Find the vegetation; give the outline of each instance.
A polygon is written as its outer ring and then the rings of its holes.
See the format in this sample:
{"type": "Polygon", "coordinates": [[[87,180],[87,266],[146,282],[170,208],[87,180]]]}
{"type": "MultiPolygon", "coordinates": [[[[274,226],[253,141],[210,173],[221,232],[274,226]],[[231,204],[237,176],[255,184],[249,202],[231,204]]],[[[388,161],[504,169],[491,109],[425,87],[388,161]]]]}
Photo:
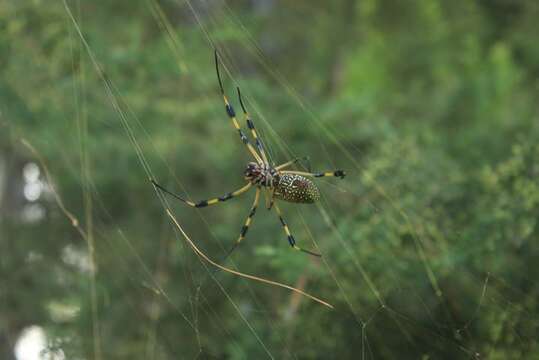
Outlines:
{"type": "MultiPolygon", "coordinates": [[[[536,1],[349,0],[327,1],[201,1],[143,0],[123,2],[26,0],[0,2],[0,359],[13,359],[16,341],[27,326],[38,325],[46,331],[50,351],[70,359],[286,358],[445,359],[538,359],[539,307],[539,182],[539,48],[537,44],[539,5],[536,1]],[[248,155],[227,118],[219,95],[210,39],[221,52],[227,71],[222,71],[226,90],[237,107],[234,85],[239,85],[275,163],[308,155],[313,170],[347,169],[346,179],[317,180],[324,197],[319,206],[282,204],[286,220],[300,245],[323,253],[321,261],[291,250],[275,215],[261,207],[245,241],[225,264],[245,272],[299,287],[335,305],[335,311],[285,290],[242,279],[219,271],[200,261],[171,223],[143,165],[146,160],[153,176],[169,188],[195,199],[205,199],[239,188],[248,155]],[[36,191],[35,165],[41,171],[36,191]],[[75,227],[63,208],[78,220],[75,227]]],[[[188,234],[209,257],[219,261],[237,237],[252,200],[252,194],[220,205],[197,211],[168,198],[173,212],[188,234]]]]}

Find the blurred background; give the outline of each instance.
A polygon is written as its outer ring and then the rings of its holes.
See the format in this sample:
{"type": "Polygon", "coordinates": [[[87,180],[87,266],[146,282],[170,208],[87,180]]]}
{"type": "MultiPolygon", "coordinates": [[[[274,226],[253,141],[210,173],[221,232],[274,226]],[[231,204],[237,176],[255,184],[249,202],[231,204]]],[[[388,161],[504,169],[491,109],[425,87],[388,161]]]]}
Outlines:
{"type": "MultiPolygon", "coordinates": [[[[441,359],[537,359],[539,326],[539,183],[539,45],[539,3],[532,0],[450,1],[434,0],[238,1],[204,0],[61,1],[25,0],[0,2],[0,359],[229,359],[280,358],[441,359]],[[280,204],[298,244],[323,253],[321,260],[291,250],[276,216],[261,206],[244,242],[226,262],[228,267],[298,287],[335,305],[335,311],[291,292],[222,273],[199,259],[165,214],[165,204],[147,180],[151,175],[169,189],[194,200],[216,197],[243,186],[242,171],[250,159],[224,111],[214,71],[213,46],[223,55],[222,78],[231,102],[239,109],[234,86],[239,86],[274,163],[308,155],[311,160],[296,167],[322,171],[343,168],[349,175],[343,180],[327,178],[317,180],[323,196],[319,205],[280,204]]],[[[218,262],[238,236],[255,193],[251,192],[237,199],[205,209],[194,209],[165,197],[179,223],[203,252],[218,262]]]]}

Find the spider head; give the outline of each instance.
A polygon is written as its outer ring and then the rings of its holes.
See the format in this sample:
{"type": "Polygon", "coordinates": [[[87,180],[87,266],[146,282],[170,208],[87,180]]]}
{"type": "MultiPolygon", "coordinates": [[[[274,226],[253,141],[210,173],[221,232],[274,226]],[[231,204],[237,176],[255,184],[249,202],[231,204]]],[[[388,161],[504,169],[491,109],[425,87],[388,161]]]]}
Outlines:
{"type": "Polygon", "coordinates": [[[258,164],[254,162],[249,162],[244,172],[244,176],[246,180],[252,180],[257,178],[260,177],[262,170],[258,164]]]}

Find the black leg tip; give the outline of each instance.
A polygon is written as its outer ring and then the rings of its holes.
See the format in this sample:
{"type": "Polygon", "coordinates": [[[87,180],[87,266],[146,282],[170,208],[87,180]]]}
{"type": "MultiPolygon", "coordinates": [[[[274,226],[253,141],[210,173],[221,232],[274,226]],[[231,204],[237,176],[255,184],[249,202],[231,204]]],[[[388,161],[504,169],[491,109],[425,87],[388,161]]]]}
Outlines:
{"type": "Polygon", "coordinates": [[[310,251],[309,250],[301,249],[302,252],[303,250],[303,252],[316,257],[322,257],[322,255],[321,254],[310,251]]]}
{"type": "Polygon", "coordinates": [[[338,178],[344,179],[344,178],[346,175],[346,173],[342,170],[337,170],[334,172],[334,176],[336,177],[340,177],[338,178]]]}

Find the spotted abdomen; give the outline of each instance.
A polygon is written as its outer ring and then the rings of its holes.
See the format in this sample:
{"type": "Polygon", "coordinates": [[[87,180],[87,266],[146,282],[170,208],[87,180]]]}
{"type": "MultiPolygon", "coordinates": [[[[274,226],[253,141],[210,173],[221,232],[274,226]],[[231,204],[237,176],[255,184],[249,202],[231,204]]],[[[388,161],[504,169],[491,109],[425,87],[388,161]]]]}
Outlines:
{"type": "Polygon", "coordinates": [[[316,185],[310,180],[304,176],[293,174],[280,174],[276,185],[274,194],[275,198],[294,203],[313,203],[320,199],[320,192],[316,185]]]}

